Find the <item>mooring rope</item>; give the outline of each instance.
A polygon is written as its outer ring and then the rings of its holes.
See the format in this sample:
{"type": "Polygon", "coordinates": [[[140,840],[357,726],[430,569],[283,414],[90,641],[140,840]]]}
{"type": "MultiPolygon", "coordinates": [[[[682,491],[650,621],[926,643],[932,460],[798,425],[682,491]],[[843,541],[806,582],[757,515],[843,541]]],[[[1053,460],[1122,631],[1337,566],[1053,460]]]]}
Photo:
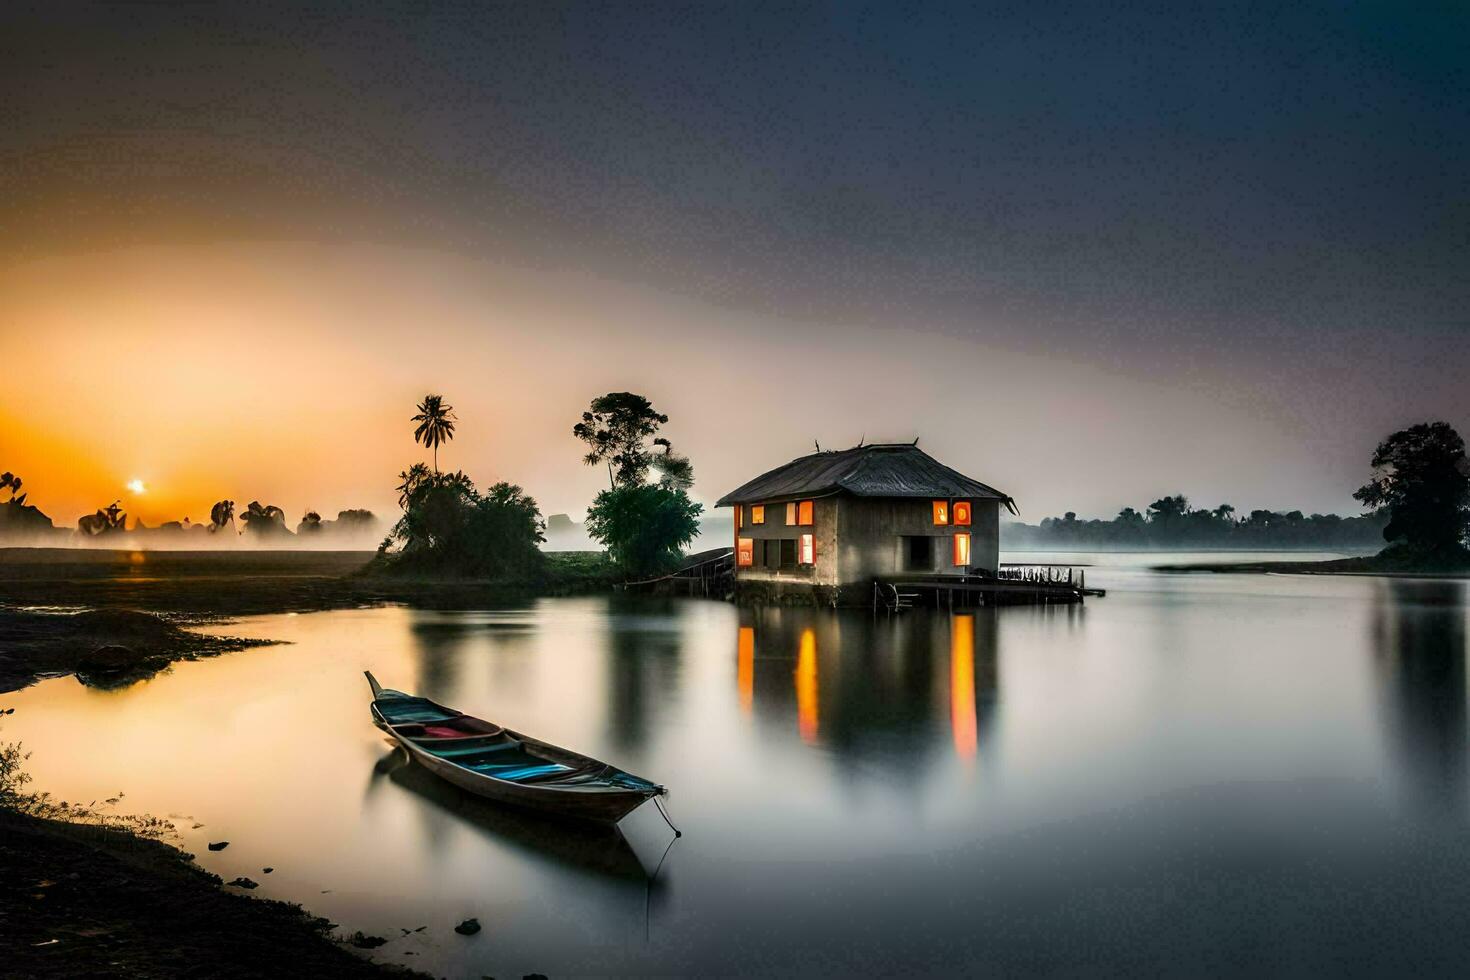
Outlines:
{"type": "MultiPolygon", "coordinates": [[[[662,793],[653,797],[655,803],[660,813],[673,832],[676,838],[682,837],[682,833],[678,829],[672,822],[665,808],[661,798],[662,793]]],[[[664,794],[668,791],[664,789],[664,794]]]]}

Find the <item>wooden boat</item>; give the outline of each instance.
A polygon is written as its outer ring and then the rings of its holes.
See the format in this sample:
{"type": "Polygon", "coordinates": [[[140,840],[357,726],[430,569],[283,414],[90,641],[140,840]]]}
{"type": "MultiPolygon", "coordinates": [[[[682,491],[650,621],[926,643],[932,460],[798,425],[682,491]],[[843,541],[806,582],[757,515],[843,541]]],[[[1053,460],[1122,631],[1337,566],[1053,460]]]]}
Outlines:
{"type": "Polygon", "coordinates": [[[365,673],[373,691],[372,722],[399,743],[413,760],[447,781],[471,793],[495,801],[568,818],[614,823],[642,804],[666,793],[665,788],[602,762],[457,711],[430,700],[382,687],[369,671],[365,673]]]}
{"type": "Polygon", "coordinates": [[[424,805],[459,822],[472,833],[561,868],[607,880],[645,883],[650,875],[618,824],[552,819],[534,811],[503,805],[467,792],[412,762],[405,749],[395,743],[389,755],[373,770],[386,783],[414,797],[424,805]]]}

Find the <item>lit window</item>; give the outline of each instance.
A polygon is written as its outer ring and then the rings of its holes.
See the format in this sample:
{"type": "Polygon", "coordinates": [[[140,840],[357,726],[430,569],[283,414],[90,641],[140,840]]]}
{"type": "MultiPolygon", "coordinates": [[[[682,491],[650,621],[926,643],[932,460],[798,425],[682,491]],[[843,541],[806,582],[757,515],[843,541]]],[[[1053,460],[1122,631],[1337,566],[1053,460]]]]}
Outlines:
{"type": "Polygon", "coordinates": [[[949,516],[949,508],[948,501],[940,500],[935,500],[932,505],[933,511],[933,523],[936,525],[947,525],[950,523],[949,516]]]}
{"type": "Polygon", "coordinates": [[[786,526],[797,526],[797,506],[795,502],[788,502],[786,505],[786,517],[785,522],[786,526]]]}
{"type": "Polygon", "coordinates": [[[953,565],[960,567],[968,567],[970,563],[970,553],[971,535],[967,533],[956,533],[953,540],[953,565]]]}
{"type": "Polygon", "coordinates": [[[754,543],[752,538],[737,538],[737,565],[740,567],[752,567],[753,563],[754,543]]]}
{"type": "Polygon", "coordinates": [[[736,505],[734,513],[734,522],[737,532],[743,525],[744,505],[736,505]]]}
{"type": "Polygon", "coordinates": [[[751,505],[751,525],[761,525],[765,523],[765,510],[764,505],[751,505]]]}
{"type": "Polygon", "coordinates": [[[797,523],[801,526],[809,526],[813,525],[813,519],[814,505],[812,500],[808,500],[799,502],[798,509],[798,518],[797,523]]]}
{"type": "Polygon", "coordinates": [[[971,504],[967,501],[957,501],[953,503],[952,512],[952,516],[953,524],[957,526],[968,526],[972,524],[971,509],[971,504]]]}
{"type": "Polygon", "coordinates": [[[800,538],[800,564],[807,565],[813,565],[815,560],[814,545],[814,534],[803,534],[800,538]]]}

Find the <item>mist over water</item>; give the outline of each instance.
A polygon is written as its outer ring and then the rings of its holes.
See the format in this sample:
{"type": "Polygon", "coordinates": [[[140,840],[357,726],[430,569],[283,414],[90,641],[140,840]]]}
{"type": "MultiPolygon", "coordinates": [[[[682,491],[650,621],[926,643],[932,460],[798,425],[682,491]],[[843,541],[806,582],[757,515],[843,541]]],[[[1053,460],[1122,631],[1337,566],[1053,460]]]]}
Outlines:
{"type": "Polygon", "coordinates": [[[128,808],[180,816],[184,846],[216,873],[260,880],[259,894],[299,901],[345,927],[391,938],[375,955],[447,975],[650,973],[1176,972],[1183,956],[1201,972],[1451,975],[1470,952],[1456,918],[1470,878],[1466,693],[1467,582],[1346,577],[1157,574],[1136,557],[1098,556],[1087,578],[1109,594],[1081,605],[881,614],[585,597],[460,613],[389,608],[246,618],[219,631],[290,643],[183,665],[148,682],[105,693],[60,678],[7,697],[6,737],[28,743],[39,788],[81,799],[124,790],[128,808]],[[670,811],[684,833],[649,884],[670,834],[652,810],[635,811],[617,835],[568,832],[464,796],[406,763],[368,723],[363,668],[386,682],[576,749],[671,786],[670,811]],[[449,929],[472,914],[487,928],[469,940],[449,929]]]}

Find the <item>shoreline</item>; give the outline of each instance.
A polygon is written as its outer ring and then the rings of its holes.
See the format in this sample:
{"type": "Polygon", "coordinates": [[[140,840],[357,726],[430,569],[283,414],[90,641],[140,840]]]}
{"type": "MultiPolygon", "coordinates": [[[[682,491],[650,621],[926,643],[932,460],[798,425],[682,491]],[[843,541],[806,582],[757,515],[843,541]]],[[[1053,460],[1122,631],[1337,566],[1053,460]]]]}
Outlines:
{"type": "Polygon", "coordinates": [[[292,903],[227,891],[219,877],[194,864],[193,856],[168,843],[135,836],[125,831],[0,811],[0,863],[7,871],[0,879],[0,944],[6,948],[5,972],[15,976],[204,976],[235,978],[298,975],[371,978],[428,976],[398,965],[379,963],[354,953],[330,934],[337,926],[292,903]]]}
{"type": "MultiPolygon", "coordinates": [[[[4,967],[19,976],[204,975],[234,978],[295,975],[350,977],[428,976],[397,964],[377,962],[351,949],[352,939],[331,935],[337,926],[292,903],[256,898],[230,887],[170,841],[136,836],[125,829],[0,809],[0,945],[11,951],[4,967]]],[[[359,575],[374,552],[80,552],[75,549],[0,549],[0,696],[50,677],[72,675],[82,685],[103,689],[125,686],[167,670],[175,663],[240,651],[277,642],[200,633],[191,627],[224,623],[245,615],[371,606],[394,602],[419,604],[506,604],[550,591],[507,583],[398,581],[359,575]]],[[[370,949],[380,941],[369,937],[361,948],[370,949]]]]}
{"type": "Polygon", "coordinates": [[[1457,580],[1470,579],[1470,567],[1429,568],[1406,566],[1375,555],[1322,561],[1209,562],[1149,566],[1150,571],[1165,573],[1266,574],[1331,575],[1345,576],[1457,580]]]}
{"type": "Polygon", "coordinates": [[[550,552],[546,578],[536,583],[363,575],[376,552],[260,551],[153,552],[64,549],[0,548],[0,693],[26,687],[45,676],[72,674],[88,686],[114,687],[151,677],[171,664],[267,644],[271,641],[204,635],[189,627],[225,624],[241,616],[370,607],[399,603],[419,608],[472,608],[530,601],[543,596],[577,594],[607,585],[606,571],[596,560],[550,552]]]}

